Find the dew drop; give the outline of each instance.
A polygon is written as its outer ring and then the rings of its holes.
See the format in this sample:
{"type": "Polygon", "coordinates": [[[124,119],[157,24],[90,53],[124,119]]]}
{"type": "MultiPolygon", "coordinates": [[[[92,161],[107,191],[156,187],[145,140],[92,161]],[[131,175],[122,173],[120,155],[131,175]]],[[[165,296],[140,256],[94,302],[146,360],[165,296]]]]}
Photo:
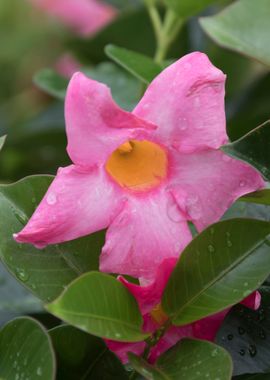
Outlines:
{"type": "Polygon", "coordinates": [[[239,182],[239,186],[242,187],[244,187],[246,185],[246,181],[242,180],[239,182]]]}
{"type": "Polygon", "coordinates": [[[238,327],[238,331],[240,335],[241,335],[245,334],[246,330],[242,327],[240,327],[242,326],[238,327]]]}
{"type": "Polygon", "coordinates": [[[169,199],[167,206],[167,214],[170,220],[177,223],[178,222],[180,222],[183,218],[181,214],[181,212],[178,206],[175,201],[171,198],[172,199],[169,199]]]}
{"type": "Polygon", "coordinates": [[[23,282],[26,282],[29,278],[29,276],[25,270],[20,268],[17,268],[15,272],[16,272],[16,274],[17,278],[23,282]]]}
{"type": "Polygon", "coordinates": [[[34,197],[32,197],[31,201],[33,204],[36,203],[36,198],[34,197]]]}
{"type": "Polygon", "coordinates": [[[214,349],[211,353],[212,358],[213,357],[216,357],[218,354],[218,349],[214,349]]]}
{"type": "Polygon", "coordinates": [[[240,355],[243,356],[245,355],[245,349],[240,349],[239,352],[240,355]]]}
{"type": "Polygon", "coordinates": [[[188,123],[186,118],[182,118],[182,116],[179,120],[179,129],[182,131],[186,130],[188,127],[188,123]]]}
{"type": "Polygon", "coordinates": [[[48,194],[46,198],[47,203],[50,205],[54,205],[56,203],[57,199],[56,195],[52,192],[48,194]]]}
{"type": "Polygon", "coordinates": [[[42,376],[42,372],[43,374],[42,369],[41,367],[40,367],[38,367],[36,373],[38,376],[42,376]]]}
{"type": "Polygon", "coordinates": [[[208,245],[208,250],[210,253],[214,253],[215,251],[215,249],[213,245],[208,245]]]}
{"type": "Polygon", "coordinates": [[[249,353],[251,357],[255,357],[257,353],[257,349],[255,345],[253,344],[251,344],[248,349],[249,353]]]}
{"type": "Polygon", "coordinates": [[[13,368],[16,369],[17,368],[17,364],[18,364],[16,360],[15,360],[13,364],[13,368]]]}
{"type": "Polygon", "coordinates": [[[233,244],[232,243],[230,240],[227,240],[227,247],[230,248],[231,248],[233,244]]]}
{"type": "Polygon", "coordinates": [[[228,334],[227,337],[228,340],[233,340],[234,337],[233,334],[228,334]]]}

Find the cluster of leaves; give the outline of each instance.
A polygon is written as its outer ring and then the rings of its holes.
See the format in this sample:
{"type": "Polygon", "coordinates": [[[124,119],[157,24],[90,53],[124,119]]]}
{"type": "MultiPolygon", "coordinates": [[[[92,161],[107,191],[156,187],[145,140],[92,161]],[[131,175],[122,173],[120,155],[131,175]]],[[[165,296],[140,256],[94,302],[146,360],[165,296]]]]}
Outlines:
{"type": "MultiPolygon", "coordinates": [[[[265,380],[269,374],[269,345],[265,339],[270,319],[269,309],[270,289],[267,279],[269,275],[270,229],[269,219],[270,193],[268,189],[244,197],[232,207],[222,220],[195,237],[182,254],[165,289],[162,300],[162,307],[173,326],[182,326],[213,314],[237,303],[262,285],[262,307],[256,312],[237,306],[230,312],[217,336],[218,345],[204,341],[184,339],[160,357],[154,365],[133,354],[129,355],[131,367],[124,367],[108,349],[101,338],[111,339],[122,342],[134,342],[150,339],[142,330],[142,318],[135,300],[122,284],[113,277],[98,272],[99,253],[104,242],[104,231],[68,243],[53,245],[41,251],[29,245],[18,245],[11,236],[25,225],[42,198],[52,180],[51,176],[31,176],[12,184],[0,185],[0,257],[5,266],[29,292],[20,293],[20,311],[14,309],[16,314],[41,312],[43,303],[46,310],[66,324],[62,325],[55,319],[56,327],[45,329],[35,318],[19,317],[6,324],[0,332],[0,379],[49,379],[134,379],[135,371],[147,379],[231,379],[233,369],[229,351],[233,359],[235,379],[244,380],[252,379],[265,380]],[[239,376],[248,373],[259,374],[239,376]]],[[[266,181],[270,181],[270,123],[253,128],[268,119],[270,50],[268,45],[270,8],[270,0],[239,0],[228,6],[229,1],[199,0],[163,0],[165,4],[183,26],[169,50],[169,57],[175,59],[191,49],[204,50],[216,65],[228,74],[227,114],[229,118],[228,132],[233,142],[221,148],[228,154],[249,163],[261,172],[266,181]],[[195,20],[190,18],[210,6],[218,10],[221,3],[227,7],[220,13],[195,20]],[[202,29],[219,45],[243,54],[249,58],[245,58],[216,46],[203,34],[202,29]],[[249,57],[265,65],[255,64],[249,57]]],[[[91,38],[65,37],[65,44],[84,62],[86,74],[109,85],[118,104],[129,111],[133,108],[145,87],[171,60],[158,62],[149,57],[154,54],[155,38],[145,7],[139,2],[119,1],[113,2],[123,10],[118,18],[91,38]],[[103,62],[107,57],[116,63],[103,62]]],[[[34,75],[34,84],[56,99],[38,115],[10,131],[8,141],[1,153],[1,177],[5,180],[13,180],[32,173],[55,172],[56,166],[66,165],[64,124],[62,110],[68,81],[51,69],[42,69],[34,75]]],[[[4,311],[11,294],[7,290],[4,300],[1,296],[0,310],[4,311]]],[[[0,126],[0,134],[7,133],[7,125],[0,126]]],[[[0,137],[0,151],[6,138],[0,137]]]]}

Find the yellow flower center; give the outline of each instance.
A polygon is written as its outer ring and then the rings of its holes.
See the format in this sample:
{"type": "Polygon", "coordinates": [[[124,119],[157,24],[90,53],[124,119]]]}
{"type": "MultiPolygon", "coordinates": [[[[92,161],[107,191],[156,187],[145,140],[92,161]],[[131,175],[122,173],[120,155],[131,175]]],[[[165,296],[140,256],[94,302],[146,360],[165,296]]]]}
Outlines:
{"type": "Polygon", "coordinates": [[[143,141],[131,140],[123,144],[111,154],[106,163],[106,169],[110,176],[121,186],[137,191],[145,191],[157,186],[167,175],[167,163],[168,165],[167,155],[164,149],[160,146],[154,143],[147,141],[143,141]]]}
{"type": "Polygon", "coordinates": [[[163,310],[161,305],[160,303],[154,307],[150,313],[153,320],[160,325],[162,325],[167,321],[168,317],[163,310]]]}

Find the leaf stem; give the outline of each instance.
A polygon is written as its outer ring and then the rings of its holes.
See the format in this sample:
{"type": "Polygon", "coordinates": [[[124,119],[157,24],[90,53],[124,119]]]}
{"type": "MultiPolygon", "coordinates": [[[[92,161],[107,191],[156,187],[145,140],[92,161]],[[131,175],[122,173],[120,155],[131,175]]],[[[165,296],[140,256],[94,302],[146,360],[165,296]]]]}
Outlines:
{"type": "Polygon", "coordinates": [[[172,43],[175,39],[183,23],[182,19],[179,18],[171,9],[167,9],[164,18],[163,23],[158,10],[153,0],[144,0],[153,26],[157,45],[154,60],[157,63],[161,63],[165,59],[169,49],[172,43]]]}

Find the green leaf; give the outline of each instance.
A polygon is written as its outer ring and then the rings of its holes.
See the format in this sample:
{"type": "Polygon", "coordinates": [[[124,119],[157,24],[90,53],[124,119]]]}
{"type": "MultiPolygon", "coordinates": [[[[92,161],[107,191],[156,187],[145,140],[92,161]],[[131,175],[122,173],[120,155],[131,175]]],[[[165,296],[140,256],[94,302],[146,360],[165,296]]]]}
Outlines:
{"type": "Polygon", "coordinates": [[[64,100],[67,86],[69,81],[68,80],[68,79],[63,77],[55,72],[55,71],[51,69],[46,68],[39,71],[34,75],[33,80],[36,85],[41,89],[48,94],[53,96],[61,100],[64,100]]]}
{"type": "Polygon", "coordinates": [[[1,232],[0,247],[0,257],[11,273],[16,276],[19,281],[41,299],[45,301],[50,301],[58,296],[63,290],[66,285],[85,272],[98,269],[99,254],[104,241],[104,233],[100,233],[62,244],[49,246],[43,250],[39,250],[28,244],[19,244],[14,241],[12,235],[22,229],[40,202],[53,178],[49,176],[32,176],[10,185],[0,185],[0,228],[1,232]]]}
{"type": "Polygon", "coordinates": [[[175,325],[184,325],[216,313],[240,301],[257,288],[267,277],[270,272],[269,254],[270,250],[270,222],[248,219],[233,219],[217,223],[206,229],[191,242],[183,252],[170,278],[163,295],[162,304],[165,313],[171,317],[175,325]]]}
{"type": "Polygon", "coordinates": [[[108,349],[103,340],[68,325],[63,325],[50,330],[50,333],[55,351],[57,356],[57,378],[68,380],[95,380],[99,379],[114,380],[128,380],[127,373],[117,357],[108,349]]]}
{"type": "Polygon", "coordinates": [[[240,375],[246,373],[262,373],[270,372],[270,365],[269,361],[270,351],[270,344],[269,340],[270,328],[270,286],[264,286],[259,289],[262,298],[260,308],[256,311],[239,304],[234,307],[226,317],[216,336],[216,342],[225,348],[231,354],[234,364],[234,375],[240,375]]]}
{"type": "Polygon", "coordinates": [[[0,377],[7,380],[15,379],[28,378],[32,380],[55,380],[55,359],[50,337],[40,323],[31,318],[24,317],[22,318],[18,318],[5,325],[0,331],[0,377]]]}
{"type": "Polygon", "coordinates": [[[204,378],[224,380],[230,380],[232,372],[232,363],[229,354],[222,348],[212,343],[200,340],[182,339],[180,342],[170,349],[158,359],[156,365],[150,365],[141,358],[131,353],[129,355],[130,362],[137,372],[138,372],[148,380],[176,380],[180,379],[193,380],[200,380],[204,378]]]}
{"type": "Polygon", "coordinates": [[[47,310],[61,319],[85,331],[97,336],[109,339],[126,342],[133,342],[144,340],[148,335],[142,333],[142,317],[135,299],[125,287],[125,286],[113,277],[99,272],[94,272],[83,275],[69,285],[65,291],[52,303],[46,306],[47,310]]]}
{"type": "Polygon", "coordinates": [[[241,201],[253,203],[266,205],[270,206],[270,189],[265,189],[263,190],[250,193],[244,196],[239,199],[241,201]]]}
{"type": "Polygon", "coordinates": [[[248,202],[237,201],[227,210],[221,219],[221,220],[225,220],[237,218],[244,218],[257,219],[266,221],[270,222],[270,210],[269,206],[268,206],[261,204],[250,203],[248,202]]]}
{"type": "Polygon", "coordinates": [[[192,16],[200,12],[210,5],[218,2],[218,0],[168,0],[164,0],[165,4],[172,9],[182,18],[187,18],[192,16]]]}
{"type": "Polygon", "coordinates": [[[270,25],[269,21],[270,17],[270,5],[269,0],[260,0],[256,1],[252,0],[238,0],[217,15],[200,19],[200,23],[205,32],[216,42],[222,46],[231,49],[255,59],[269,66],[270,66],[270,50],[269,41],[270,25]]]}
{"type": "Polygon", "coordinates": [[[2,149],[6,139],[6,135],[1,137],[0,138],[0,151],[2,149]]]}
{"type": "Polygon", "coordinates": [[[142,54],[123,48],[118,47],[114,45],[108,45],[105,47],[105,51],[108,57],[109,57],[136,77],[148,85],[162,70],[162,66],[156,63],[150,58],[142,54]]]}
{"type": "Polygon", "coordinates": [[[229,144],[222,146],[221,149],[226,153],[233,157],[249,163],[261,172],[265,179],[270,180],[270,121],[268,121],[260,126],[254,129],[250,132],[244,136],[237,140],[229,144]]]}

